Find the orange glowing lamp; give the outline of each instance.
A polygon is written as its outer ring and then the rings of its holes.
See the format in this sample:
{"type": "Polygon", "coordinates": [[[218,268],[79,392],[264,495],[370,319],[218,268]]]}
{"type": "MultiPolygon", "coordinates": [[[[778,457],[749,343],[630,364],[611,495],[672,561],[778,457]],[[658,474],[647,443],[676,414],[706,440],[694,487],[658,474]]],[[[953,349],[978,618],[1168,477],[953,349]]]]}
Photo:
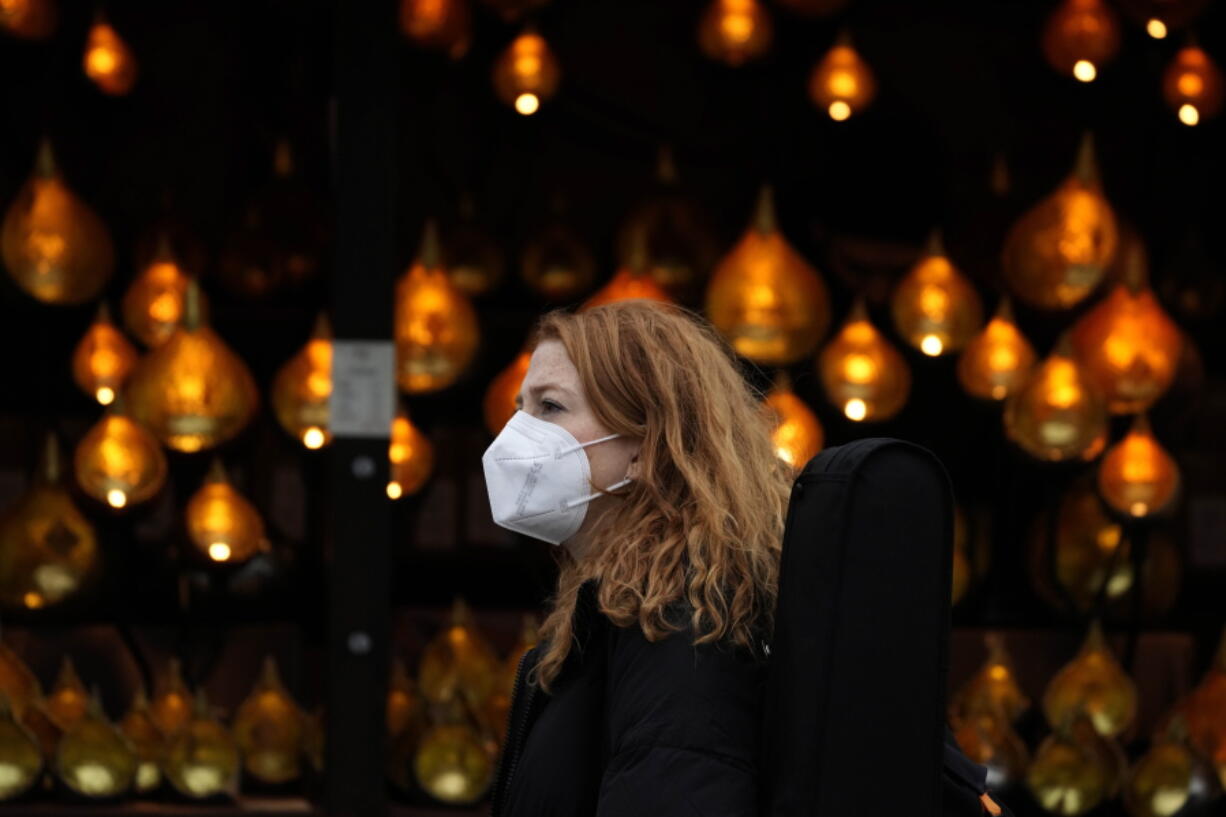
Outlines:
{"type": "Polygon", "coordinates": [[[773,26],[769,13],[759,0],[713,0],[703,12],[698,25],[698,40],[700,48],[709,57],[733,67],[737,67],[761,56],[769,49],[773,36],[773,26]]]}
{"type": "Polygon", "coordinates": [[[406,410],[401,406],[393,420],[389,448],[390,476],[386,491],[389,498],[395,500],[407,495],[415,494],[425,485],[433,470],[435,457],[433,447],[424,434],[412,423],[406,410]]]}
{"type": "Polygon", "coordinates": [[[400,388],[411,394],[437,391],[451,385],[465,370],[475,355],[480,337],[476,314],[468,298],[453,283],[443,266],[438,231],[434,221],[428,221],[416,260],[396,283],[394,336],[397,348],[397,377],[400,388]]]}
{"type": "Polygon", "coordinates": [[[1179,51],[1165,71],[1163,79],[1163,94],[1167,103],[1176,113],[1182,123],[1189,126],[1195,126],[1203,119],[1214,116],[1221,111],[1223,99],[1223,78],[1221,70],[1205,51],[1196,45],[1190,43],[1179,51]]]}
{"type": "Polygon", "coordinates": [[[327,445],[332,439],[329,421],[329,401],[332,390],[332,332],[327,316],[321,313],[317,319],[309,341],[278,371],[273,383],[271,401],[274,414],[283,428],[307,448],[314,450],[327,445]]]}
{"type": "Polygon", "coordinates": [[[738,354],[762,365],[783,366],[796,362],[811,353],[828,330],[831,317],[828,291],[818,273],[787,241],[778,228],[771,188],[765,185],[761,191],[752,223],[738,242],[718,264],[709,282],[706,297],[706,315],[730,342],[738,354]]]}
{"type": "Polygon", "coordinates": [[[130,48],[114,28],[99,14],[88,34],[83,60],[84,73],[104,92],[111,95],[124,95],[130,92],[137,78],[137,62],[130,48]]]}
{"type": "Polygon", "coordinates": [[[886,420],[898,413],[906,403],[911,385],[910,371],[901,355],[871,322],[863,298],[856,298],[845,324],[818,356],[818,372],[829,400],[849,419],[855,422],[868,422],[886,420]]]}
{"type": "Polygon", "coordinates": [[[876,81],[870,68],[854,48],[848,33],[843,32],[832,47],[813,68],[809,80],[809,94],[813,102],[835,121],[844,121],[868,107],[876,94],[876,81]]]}
{"type": "Polygon", "coordinates": [[[258,511],[231,483],[219,458],[214,460],[202,485],[188,501],[185,512],[188,535],[193,544],[214,563],[242,563],[260,551],[269,549],[263,521],[258,511]]]}
{"type": "Polygon", "coordinates": [[[483,405],[484,421],[491,434],[497,435],[516,411],[516,399],[530,364],[531,352],[525,349],[503,370],[491,382],[485,394],[483,405]]]}
{"type": "MultiPolygon", "coordinates": [[[[169,238],[164,234],[159,236],[153,259],[137,275],[129,286],[122,302],[123,321],[127,329],[147,347],[159,346],[171,336],[183,316],[184,301],[190,275],[177,259],[171,249],[169,238]]],[[[207,302],[201,292],[201,307],[207,320],[207,302]]]]}
{"type": "Polygon", "coordinates": [[[1063,0],[1048,18],[1042,36],[1042,48],[1045,58],[1056,71],[1086,83],[1095,80],[1102,66],[1114,58],[1120,46],[1120,28],[1116,16],[1103,0],[1063,0]]]}
{"type": "Polygon", "coordinates": [[[522,115],[528,116],[537,112],[542,104],[556,93],[561,77],[561,71],[557,60],[544,38],[529,27],[515,38],[496,60],[493,69],[493,82],[496,94],[505,103],[522,115]]]}
{"type": "Polygon", "coordinates": [[[471,43],[471,18],[468,0],[400,0],[400,26],[405,37],[420,47],[445,53],[452,59],[459,59],[466,54],[471,43]]]}
{"type": "Polygon", "coordinates": [[[112,322],[108,306],[103,301],[100,305],[95,319],[75,348],[73,355],[73,373],[74,381],[80,389],[103,405],[111,404],[136,365],[138,356],[135,348],[112,322]]]}
{"type": "Polygon", "coordinates": [[[1106,402],[1084,368],[1075,358],[1071,342],[1066,334],[1062,337],[1049,357],[1041,363],[1019,389],[1007,397],[1003,418],[1006,435],[1028,454],[1042,461],[1092,460],[1106,445],[1107,417],[1106,402]]]}
{"type": "Polygon", "coordinates": [[[1059,187],[1020,218],[1009,230],[1002,254],[1003,277],[1015,295],[1029,305],[1046,310],[1064,310],[1080,302],[1099,284],[1115,257],[1119,239],[1119,230],[1114,212],[1102,193],[1091,136],[1087,133],[1081,143],[1074,170],[1059,187]]]}
{"type": "Polygon", "coordinates": [[[780,371],[776,377],[772,387],[765,397],[764,407],[772,421],[771,437],[777,456],[798,472],[822,449],[824,439],[823,429],[816,415],[792,389],[790,379],[784,371],[780,371]]]}
{"type": "Polygon", "coordinates": [[[939,234],[933,234],[923,258],[913,266],[896,287],[892,299],[892,314],[896,328],[902,338],[928,356],[935,357],[954,352],[964,348],[982,324],[982,304],[974,287],[950,260],[943,247],[939,234]]]}
{"type": "Polygon", "coordinates": [[[1175,461],[1154,436],[1146,415],[1138,414],[1126,436],[1107,450],[1098,468],[1098,489],[1107,504],[1120,513],[1132,517],[1144,517],[1161,512],[1169,507],[1176,496],[1180,485],[1180,473],[1175,461]]]}
{"type": "Polygon", "coordinates": [[[579,311],[585,311],[605,304],[634,299],[644,299],[668,303],[672,303],[672,298],[652,277],[647,258],[645,236],[640,230],[635,236],[627,258],[608,283],[582,304],[579,311]]]}
{"type": "Polygon", "coordinates": [[[147,430],[128,416],[121,400],[116,400],[101,419],[87,432],[77,445],[74,460],[75,479],[85,493],[116,510],[127,508],[144,502],[155,496],[164,484],[167,476],[167,461],[159,441],[147,430]]]}
{"type": "Polygon", "coordinates": [[[985,327],[970,340],[958,360],[957,375],[965,391],[977,399],[998,401],[1003,400],[1019,388],[1029,375],[1036,361],[1036,353],[1014,321],[1011,306],[1007,298],[1002,298],[995,314],[985,327]]]}
{"type": "Polygon", "coordinates": [[[92,300],[101,292],[114,270],[114,252],[110,235],[102,221],[63,181],[48,142],[43,141],[39,148],[33,173],[20,190],[6,212],[0,237],[4,266],[20,288],[39,301],[50,304],[75,305],[92,300]]]}

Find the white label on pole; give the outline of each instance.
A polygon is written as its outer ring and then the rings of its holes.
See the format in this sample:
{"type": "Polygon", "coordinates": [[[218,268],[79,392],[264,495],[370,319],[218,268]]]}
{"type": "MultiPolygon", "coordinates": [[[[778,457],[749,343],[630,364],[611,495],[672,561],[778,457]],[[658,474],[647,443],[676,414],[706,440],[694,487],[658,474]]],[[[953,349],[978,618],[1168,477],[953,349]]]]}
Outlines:
{"type": "Polygon", "coordinates": [[[331,432],[338,437],[388,437],[395,409],[394,376],[394,344],[390,341],[334,340],[332,358],[332,389],[329,406],[331,432]]]}

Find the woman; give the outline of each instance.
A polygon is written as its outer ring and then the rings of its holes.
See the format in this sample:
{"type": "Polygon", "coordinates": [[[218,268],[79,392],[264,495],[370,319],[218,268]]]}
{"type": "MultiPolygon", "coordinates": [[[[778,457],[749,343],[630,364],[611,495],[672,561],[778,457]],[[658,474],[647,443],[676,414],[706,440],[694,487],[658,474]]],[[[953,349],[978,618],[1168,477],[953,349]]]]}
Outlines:
{"type": "Polygon", "coordinates": [[[782,530],[792,473],[774,454],[760,400],[737,370],[731,350],[705,322],[677,307],[629,300],[574,314],[553,312],[542,318],[514,416],[482,457],[493,515],[498,524],[558,545],[559,583],[537,647],[527,653],[519,666],[507,738],[493,794],[494,817],[686,815],[753,815],[757,806],[757,750],[765,636],[771,632],[782,530]]]}

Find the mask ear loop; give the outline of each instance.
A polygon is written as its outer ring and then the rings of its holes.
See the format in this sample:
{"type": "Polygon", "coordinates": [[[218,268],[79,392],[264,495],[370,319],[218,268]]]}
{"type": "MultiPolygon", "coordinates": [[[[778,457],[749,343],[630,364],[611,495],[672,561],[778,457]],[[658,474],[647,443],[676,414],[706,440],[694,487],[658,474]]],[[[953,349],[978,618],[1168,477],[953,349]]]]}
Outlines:
{"type": "Polygon", "coordinates": [[[584,503],[590,502],[603,494],[617,489],[623,487],[634,480],[628,477],[608,487],[602,492],[597,492],[585,497],[581,497],[566,501],[565,508],[571,508],[584,503]]]}
{"type": "Polygon", "coordinates": [[[609,435],[562,449],[558,451],[557,457],[561,457],[580,449],[621,436],[618,432],[609,435]]]}

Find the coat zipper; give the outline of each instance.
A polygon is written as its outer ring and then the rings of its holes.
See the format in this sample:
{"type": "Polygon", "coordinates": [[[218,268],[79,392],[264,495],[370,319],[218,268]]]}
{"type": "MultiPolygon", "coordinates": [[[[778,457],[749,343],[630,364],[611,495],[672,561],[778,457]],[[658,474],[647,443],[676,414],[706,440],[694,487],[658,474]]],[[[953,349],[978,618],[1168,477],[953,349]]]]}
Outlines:
{"type": "Polygon", "coordinates": [[[512,688],[512,700],[522,706],[513,706],[508,714],[508,738],[503,747],[503,754],[492,798],[491,809],[491,817],[498,817],[510,784],[523,745],[529,712],[535,690],[534,686],[523,684],[524,667],[529,655],[530,650],[520,658],[512,688]],[[501,772],[505,767],[505,775],[501,772]]]}

